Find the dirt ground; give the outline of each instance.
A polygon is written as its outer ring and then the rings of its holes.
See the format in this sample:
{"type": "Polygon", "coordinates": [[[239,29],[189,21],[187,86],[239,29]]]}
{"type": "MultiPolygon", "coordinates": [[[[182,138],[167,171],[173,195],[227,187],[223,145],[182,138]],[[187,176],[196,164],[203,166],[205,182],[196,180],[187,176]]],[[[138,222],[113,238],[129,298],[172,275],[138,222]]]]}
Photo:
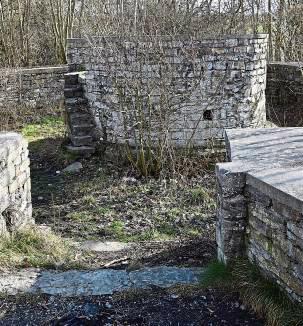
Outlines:
{"type": "Polygon", "coordinates": [[[204,265],[215,258],[215,190],[214,163],[202,163],[195,175],[189,178],[183,176],[171,178],[141,178],[120,156],[114,155],[111,151],[85,159],[76,158],[64,152],[64,137],[56,135],[55,137],[32,139],[29,143],[31,166],[33,214],[37,224],[49,226],[55,233],[77,244],[87,240],[106,241],[118,241],[132,243],[131,250],[112,253],[86,253],[81,259],[81,263],[91,268],[102,267],[109,262],[115,260],[122,261],[111,267],[120,268],[158,264],[196,266],[204,265]],[[62,173],[63,169],[75,160],[81,162],[83,169],[77,173],[62,173]]]}
{"type": "MultiPolygon", "coordinates": [[[[85,159],[76,158],[64,151],[64,130],[57,130],[52,121],[47,132],[35,135],[35,127],[30,128],[29,146],[31,166],[33,213],[37,224],[48,226],[57,234],[77,245],[87,240],[130,242],[131,248],[119,252],[99,253],[87,252],[79,258],[86,268],[104,268],[109,263],[110,268],[134,270],[146,266],[168,265],[175,266],[197,266],[204,267],[216,258],[215,229],[215,193],[214,162],[197,162],[194,174],[189,177],[182,176],[170,178],[140,178],[134,170],[120,157],[110,152],[85,159]],[[73,161],[80,161],[84,167],[79,173],[67,174],[61,171],[73,161]]],[[[4,296],[0,298],[0,325],[127,325],[264,325],[263,321],[251,313],[239,300],[237,294],[228,294],[218,290],[187,286],[171,289],[152,288],[148,290],[125,292],[111,296],[66,298],[57,296],[4,296]]]]}
{"type": "Polygon", "coordinates": [[[142,290],[143,291],[129,292],[112,296],[77,298],[67,298],[43,296],[11,298],[5,301],[0,300],[1,310],[1,316],[0,325],[42,325],[71,326],[94,325],[163,325],[178,325],[182,326],[193,325],[217,326],[226,325],[232,326],[236,325],[259,326],[264,325],[264,321],[253,315],[241,302],[236,295],[225,294],[217,290],[209,289],[202,290],[192,287],[183,288],[142,290]]]}

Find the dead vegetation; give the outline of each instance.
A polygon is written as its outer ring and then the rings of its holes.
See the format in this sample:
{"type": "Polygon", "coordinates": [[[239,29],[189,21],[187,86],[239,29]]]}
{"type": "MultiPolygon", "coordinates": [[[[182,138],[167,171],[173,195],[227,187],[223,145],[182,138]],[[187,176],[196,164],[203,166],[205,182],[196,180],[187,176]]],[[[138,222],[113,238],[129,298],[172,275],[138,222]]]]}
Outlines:
{"type": "Polygon", "coordinates": [[[216,262],[209,265],[205,272],[202,282],[203,287],[215,287],[232,292],[239,292],[240,296],[244,303],[252,308],[258,315],[265,316],[266,320],[266,325],[271,326],[298,326],[303,325],[303,309],[302,304],[293,302],[287,295],[277,284],[270,280],[255,266],[246,260],[237,260],[226,266],[222,263],[216,262]]]}
{"type": "Polygon", "coordinates": [[[63,266],[68,267],[66,266],[76,265],[75,261],[76,251],[68,242],[52,232],[43,228],[33,226],[24,230],[14,233],[9,236],[3,237],[0,240],[0,269],[5,269],[33,267],[62,268],[63,266]]]}

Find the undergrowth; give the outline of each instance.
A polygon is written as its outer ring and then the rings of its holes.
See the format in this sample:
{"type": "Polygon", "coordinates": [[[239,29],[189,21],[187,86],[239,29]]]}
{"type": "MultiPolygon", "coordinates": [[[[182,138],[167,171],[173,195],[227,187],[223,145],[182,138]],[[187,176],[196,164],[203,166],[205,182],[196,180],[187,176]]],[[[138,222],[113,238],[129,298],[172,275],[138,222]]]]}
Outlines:
{"type": "Polygon", "coordinates": [[[4,268],[21,267],[61,267],[73,265],[76,252],[71,245],[65,240],[50,231],[44,231],[34,226],[7,236],[0,239],[0,267],[4,268]]]}
{"type": "Polygon", "coordinates": [[[55,138],[60,137],[64,137],[65,133],[65,123],[63,118],[61,117],[47,116],[49,117],[44,117],[41,121],[27,124],[22,128],[22,134],[26,137],[28,141],[37,141],[37,140],[49,137],[55,138]]]}
{"type": "Polygon", "coordinates": [[[29,125],[38,124],[42,121],[48,117],[51,117],[55,119],[63,115],[63,109],[59,106],[38,108],[28,106],[20,105],[12,105],[7,107],[0,107],[0,131],[19,131],[25,128],[29,125]]]}
{"type": "Polygon", "coordinates": [[[303,325],[303,305],[299,303],[294,303],[279,286],[263,276],[260,271],[256,266],[245,260],[237,260],[231,265],[225,266],[223,263],[215,262],[209,265],[205,272],[201,283],[203,287],[213,286],[223,288],[227,290],[239,292],[242,300],[253,309],[256,313],[265,317],[268,326],[299,326],[303,325]]]}

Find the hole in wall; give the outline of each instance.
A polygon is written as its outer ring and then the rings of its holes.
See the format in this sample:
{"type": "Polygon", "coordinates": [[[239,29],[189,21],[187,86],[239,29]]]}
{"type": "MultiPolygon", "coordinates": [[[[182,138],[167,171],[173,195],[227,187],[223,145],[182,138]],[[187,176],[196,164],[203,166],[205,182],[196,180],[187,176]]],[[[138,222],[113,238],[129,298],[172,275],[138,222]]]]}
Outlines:
{"type": "Polygon", "coordinates": [[[205,120],[212,121],[213,119],[213,112],[210,110],[205,110],[203,113],[203,119],[205,120]]]}

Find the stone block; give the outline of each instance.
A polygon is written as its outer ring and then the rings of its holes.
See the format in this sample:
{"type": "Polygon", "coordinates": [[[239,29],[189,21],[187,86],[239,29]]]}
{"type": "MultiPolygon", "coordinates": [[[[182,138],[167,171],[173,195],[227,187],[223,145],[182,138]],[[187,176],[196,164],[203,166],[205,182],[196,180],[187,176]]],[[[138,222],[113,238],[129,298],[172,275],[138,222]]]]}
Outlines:
{"type": "Polygon", "coordinates": [[[4,162],[5,167],[0,174],[1,181],[0,186],[0,235],[20,229],[32,221],[31,194],[30,195],[29,160],[25,155],[27,151],[26,147],[27,145],[21,135],[13,133],[0,133],[0,148],[7,148],[11,155],[3,155],[4,151],[0,151],[0,162],[4,162]],[[10,219],[8,225],[6,218],[10,219]]]}

